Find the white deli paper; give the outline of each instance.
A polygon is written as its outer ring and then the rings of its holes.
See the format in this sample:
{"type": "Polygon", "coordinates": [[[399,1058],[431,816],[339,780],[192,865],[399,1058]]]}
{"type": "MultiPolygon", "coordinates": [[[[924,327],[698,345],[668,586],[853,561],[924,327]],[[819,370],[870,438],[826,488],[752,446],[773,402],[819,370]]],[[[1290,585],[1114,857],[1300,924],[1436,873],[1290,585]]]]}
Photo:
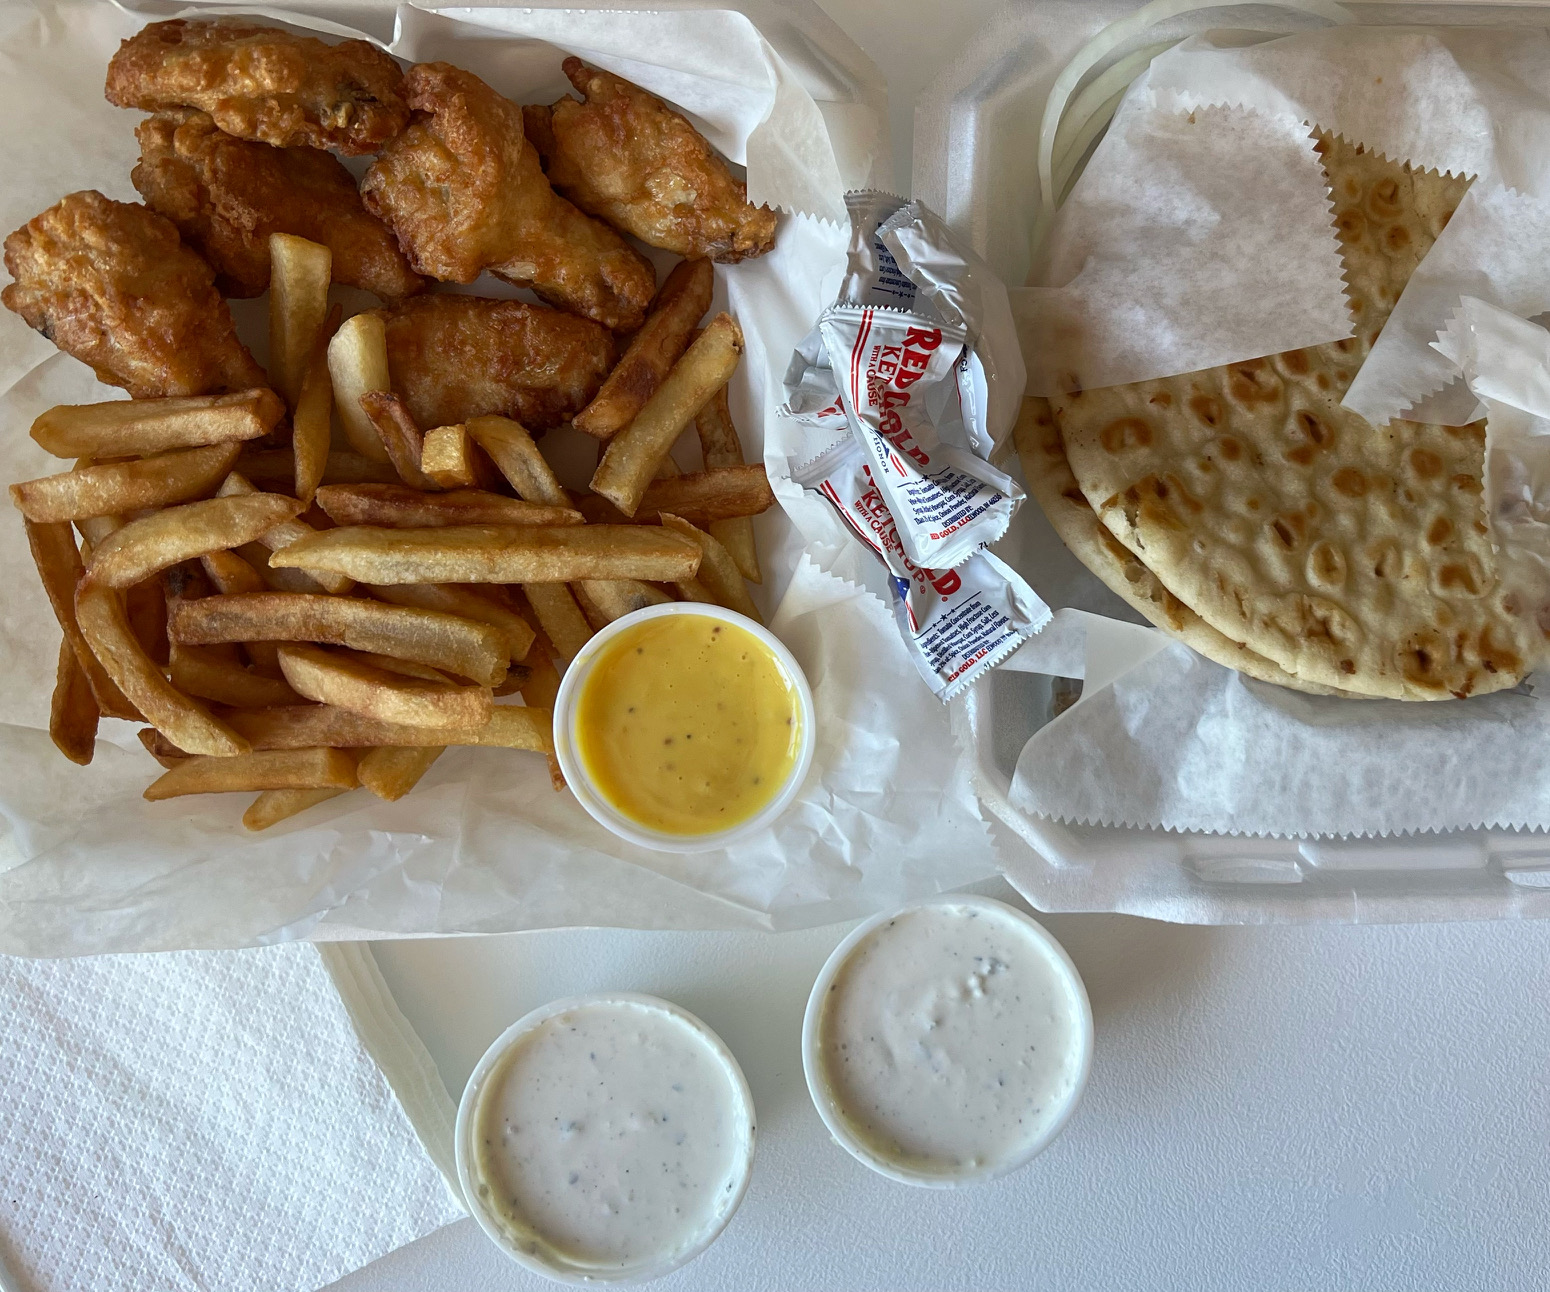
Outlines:
{"type": "MultiPolygon", "coordinates": [[[[1476,195],[1507,187],[1535,196],[1550,187],[1550,37],[1539,30],[1349,25],[1248,44],[1232,32],[1193,37],[1158,57],[1133,85],[1054,223],[1026,291],[1016,297],[1033,393],[1046,393],[1168,376],[1349,336],[1350,327],[1327,191],[1308,133],[1313,126],[1424,169],[1473,175],[1476,195]]],[[[1439,388],[1438,357],[1424,348],[1458,305],[1456,289],[1440,313],[1431,292],[1424,315],[1410,321],[1404,298],[1389,328],[1398,336],[1424,337],[1403,347],[1380,339],[1346,403],[1381,425],[1416,400],[1392,408],[1395,386],[1422,396],[1439,388]]],[[[1449,283],[1464,275],[1489,283],[1497,272],[1518,283],[1517,259],[1497,260],[1499,223],[1470,216],[1455,234],[1449,283]]],[[[1419,294],[1427,284],[1425,261],[1413,281],[1419,294]]]]}
{"type": "MultiPolygon", "coordinates": [[[[104,722],[95,763],[82,770],[61,760],[45,734],[57,633],[17,523],[0,529],[0,581],[8,603],[0,628],[0,950],[31,955],[245,945],[288,938],[497,931],[576,924],[687,928],[802,926],[850,917],[993,873],[996,857],[947,715],[919,683],[883,602],[850,580],[842,554],[771,512],[757,522],[767,581],[758,594],[811,681],[818,715],[819,753],[798,801],[770,834],[731,850],[679,857],[628,847],[590,820],[569,794],[552,791],[542,759],[485,750],[449,750],[411,796],[392,804],[350,794],[256,836],[240,829],[241,795],[147,803],[139,795],[157,770],[125,724],[104,722]]],[[[878,133],[869,91],[846,91],[837,60],[818,61],[795,29],[787,46],[803,76],[740,14],[721,11],[637,12],[476,8],[440,10],[385,5],[361,10],[361,20],[406,60],[443,58],[473,70],[516,99],[551,101],[565,91],[562,52],[574,52],[675,101],[733,160],[748,162],[750,195],[787,211],[840,212],[843,188],[875,181],[878,133]]],[[[5,0],[0,7],[0,100],[8,117],[0,223],[6,231],[79,187],[133,201],[134,114],[107,106],[98,87],[118,42],[140,28],[145,18],[93,0],[5,0]]],[[[834,293],[844,261],[844,230],[817,217],[786,215],[770,255],[719,269],[715,304],[740,318],[747,349],[732,389],[733,411],[756,458],[790,350],[834,293]]],[[[24,434],[33,416],[50,405],[116,396],[9,313],[0,316],[0,464],[11,481],[59,470],[24,434]]],[[[286,21],[339,35],[349,30],[287,10],[286,21]]],[[[263,320],[262,305],[239,308],[239,327],[263,320]]],[[[801,491],[776,483],[783,504],[801,491]]]]}

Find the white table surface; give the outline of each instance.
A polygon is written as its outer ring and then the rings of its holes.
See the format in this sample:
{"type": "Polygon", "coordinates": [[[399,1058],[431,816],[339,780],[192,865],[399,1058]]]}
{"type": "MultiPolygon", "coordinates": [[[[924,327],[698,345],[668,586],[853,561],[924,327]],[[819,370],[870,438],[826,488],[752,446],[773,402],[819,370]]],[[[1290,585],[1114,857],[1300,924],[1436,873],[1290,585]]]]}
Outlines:
{"type": "MultiPolygon", "coordinates": [[[[608,988],[653,991],[696,1011],[725,1038],[746,1070],[759,1116],[758,1154],[750,1194],[724,1236],[703,1257],[657,1286],[669,1290],[932,1289],[1343,1289],[1532,1290],[1550,1284],[1550,923],[1222,929],[1171,926],[1120,916],[1046,916],[1088,983],[1097,1025],[1096,1059],[1087,1098],[1063,1138],[1025,1170],[996,1184],[954,1193],[912,1189],[876,1177],[830,1142],[803,1085],[798,1040],[808,986],[849,925],[784,935],[584,931],[379,944],[378,961],[401,1006],[427,1043],[455,1097],[486,1044],[529,1008],[563,994],[608,988]]],[[[824,7],[891,76],[897,186],[907,189],[912,99],[996,6],[980,0],[825,0],[824,7]]],[[[501,1256],[470,1220],[449,1227],[335,1284],[335,1292],[492,1292],[552,1287],[501,1256]]]]}

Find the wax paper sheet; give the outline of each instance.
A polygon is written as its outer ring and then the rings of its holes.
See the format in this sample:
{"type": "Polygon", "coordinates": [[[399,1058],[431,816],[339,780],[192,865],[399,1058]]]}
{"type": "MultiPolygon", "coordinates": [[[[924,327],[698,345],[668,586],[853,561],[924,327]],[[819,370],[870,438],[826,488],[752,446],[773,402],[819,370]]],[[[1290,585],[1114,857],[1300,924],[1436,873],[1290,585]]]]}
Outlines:
{"type": "MultiPolygon", "coordinates": [[[[992,873],[996,857],[946,714],[917,680],[882,601],[844,577],[845,556],[770,512],[757,524],[768,577],[758,596],[810,677],[818,710],[819,752],[797,804],[766,837],[732,850],[682,857],[630,849],[594,824],[568,794],[552,791],[542,759],[490,750],[449,750],[413,794],[391,805],[351,794],[257,836],[240,829],[241,795],[144,803],[139,793],[158,770],[124,724],[105,722],[95,763],[78,769],[57,756],[45,732],[58,632],[32,572],[19,522],[0,527],[0,768],[0,951],[32,955],[243,945],[289,938],[495,931],[576,923],[691,928],[804,925],[853,916],[992,873]]],[[[682,9],[671,13],[356,4],[282,16],[300,26],[351,35],[340,14],[406,59],[445,58],[475,71],[517,100],[549,101],[567,90],[558,63],[570,51],[630,78],[681,105],[721,150],[748,167],[750,194],[788,213],[770,256],[719,269],[716,304],[738,315],[748,347],[732,389],[733,411],[755,458],[790,350],[836,287],[846,245],[842,228],[819,218],[840,213],[843,188],[880,182],[876,88],[844,77],[845,58],[818,57],[788,13],[771,27],[788,35],[779,52],[742,13],[682,9]]],[[[0,4],[0,102],[7,118],[0,223],[8,231],[71,190],[92,187],[130,201],[136,115],[107,106],[100,89],[108,57],[146,18],[95,0],[7,0],[0,4]]],[[[50,405],[115,397],[9,313],[0,318],[0,462],[9,481],[59,469],[24,434],[32,417],[50,405]]],[[[238,308],[239,328],[262,335],[262,303],[238,308]]],[[[223,11],[280,15],[281,10],[231,7],[223,11]]],[[[153,16],[205,11],[158,7],[153,16]]]]}

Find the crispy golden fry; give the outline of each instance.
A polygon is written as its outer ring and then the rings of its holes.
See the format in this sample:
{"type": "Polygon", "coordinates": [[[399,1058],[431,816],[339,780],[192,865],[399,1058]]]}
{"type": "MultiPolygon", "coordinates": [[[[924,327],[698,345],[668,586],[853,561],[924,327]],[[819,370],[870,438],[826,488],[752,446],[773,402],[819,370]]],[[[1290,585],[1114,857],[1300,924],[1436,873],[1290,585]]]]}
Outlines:
{"type": "MultiPolygon", "coordinates": [[[[271,552],[279,551],[300,539],[316,532],[313,526],[294,516],[275,525],[258,536],[256,541],[271,552]]],[[[282,495],[259,495],[254,487],[237,472],[229,474],[219,490],[219,497],[276,496],[282,495]]],[[[351,580],[335,575],[323,574],[318,576],[309,576],[313,584],[330,593],[341,595],[349,591],[353,584],[351,580]]]]}
{"type": "Polygon", "coordinates": [[[524,585],[524,592],[540,625],[552,644],[560,664],[568,664],[592,636],[594,630],[569,588],[563,583],[530,583],[524,585]]]}
{"type": "Polygon", "coordinates": [[[593,491],[614,503],[624,513],[633,517],[657,468],[685,427],[709,398],[729,379],[743,350],[742,333],[730,315],[719,314],[689,348],[629,426],[611,439],[590,484],[593,491]]]}
{"type": "Polygon", "coordinates": [[[187,106],[208,112],[224,133],[281,147],[304,146],[355,155],[372,153],[403,129],[409,118],[400,67],[392,57],[363,39],[334,44],[239,18],[174,20],[152,23],[124,42],[109,64],[105,92],[109,103],[150,112],[187,106]]]}
{"type": "Polygon", "coordinates": [[[362,397],[370,392],[389,392],[392,387],[383,319],[378,311],[356,315],[344,321],[328,345],[328,364],[335,401],[346,436],[355,452],[370,460],[385,463],[390,460],[382,439],[371,419],[361,406],[362,397]]]}
{"type": "Polygon", "coordinates": [[[610,580],[581,580],[574,584],[573,591],[594,628],[599,629],[629,613],[654,605],[666,604],[673,598],[644,582],[627,579],[610,580]]]}
{"type": "Polygon", "coordinates": [[[397,299],[421,290],[425,281],[412,272],[389,230],[363,207],[355,178],[332,154],[310,147],[284,148],[237,138],[217,128],[209,114],[191,109],[171,109],[147,118],[135,128],[141,156],[130,177],[147,204],[177,225],[183,238],[216,268],[218,285],[228,296],[259,296],[271,280],[269,237],[277,233],[297,235],[330,248],[333,281],[373,292],[384,299],[397,299]]]}
{"type": "Polygon", "coordinates": [[[421,465],[423,471],[442,489],[474,488],[489,491],[499,489],[504,480],[486,454],[469,435],[464,424],[435,427],[426,433],[422,446],[421,465]]]}
{"type": "Polygon", "coordinates": [[[720,604],[709,588],[697,577],[686,580],[675,581],[672,585],[680,600],[705,604],[720,604]]]}
{"type": "MultiPolygon", "coordinates": [[[[705,467],[709,469],[742,466],[744,461],[741,441],[730,413],[727,387],[723,386],[696,415],[695,424],[705,467]]],[[[745,578],[755,583],[762,581],[751,517],[737,517],[708,522],[708,532],[728,550],[745,578]]]]}
{"type": "Polygon", "coordinates": [[[338,525],[374,525],[398,528],[469,524],[581,525],[582,514],[567,506],[549,506],[473,489],[462,489],[430,494],[401,485],[329,485],[318,490],[317,503],[338,525]]]}
{"type": "Polygon", "coordinates": [[[580,579],[679,579],[696,573],[700,553],[693,543],[651,526],[581,526],[459,526],[413,529],[354,526],[321,532],[272,555],[271,565],[344,574],[370,584],[437,582],[457,583],[570,582],[580,579]]]}
{"type": "Polygon", "coordinates": [[[292,234],[275,232],[268,237],[271,268],[269,315],[269,365],[273,384],[293,410],[299,401],[302,385],[328,311],[328,295],[332,272],[332,254],[329,247],[292,234]]]}
{"type": "Polygon", "coordinates": [[[281,495],[254,494],[243,497],[225,497],[187,504],[154,513],[121,527],[96,547],[87,570],[87,581],[122,590],[176,563],[252,541],[281,522],[297,515],[301,503],[281,495]]]}
{"type": "Polygon", "coordinates": [[[86,517],[75,522],[76,529],[80,532],[82,540],[81,557],[88,560],[94,546],[99,544],[112,534],[123,527],[125,523],[124,518],[119,516],[86,517]]]}
{"type": "Polygon", "coordinates": [[[12,234],[5,241],[5,264],[15,280],[0,293],[0,301],[67,353],[91,366],[100,381],[126,388],[133,397],[182,396],[245,390],[266,384],[265,375],[236,334],[230,311],[214,286],[213,270],[181,242],[174,224],[141,206],[111,201],[93,190],[71,194],[12,234]]]}
{"type": "Polygon", "coordinates": [[[652,246],[727,263],[761,255],[773,247],[776,224],[775,212],[748,204],[745,183],[735,179],[705,138],[680,114],[638,86],[569,57],[562,68],[585,103],[564,97],[549,108],[525,109],[529,134],[542,156],[552,185],[583,210],[601,217],[652,246]]]}
{"type": "Polygon", "coordinates": [[[423,435],[402,399],[388,391],[368,391],[359,398],[361,410],[370,421],[388,457],[403,483],[421,491],[435,491],[441,486],[422,470],[423,435]]]}
{"type": "Polygon", "coordinates": [[[89,682],[69,641],[62,639],[59,651],[55,686],[52,696],[49,728],[51,740],[63,755],[72,762],[84,766],[92,761],[100,712],[89,682]]]}
{"type": "Polygon", "coordinates": [[[572,420],[575,428],[604,441],[629,424],[660,385],[689,344],[692,332],[711,303],[715,272],[707,259],[682,260],[664,281],[647,319],[591,403],[572,420]]]}
{"type": "MultiPolygon", "coordinates": [[[[134,637],[126,615],[122,594],[118,590],[98,584],[83,579],[76,596],[76,611],[80,626],[90,647],[119,688],[144,717],[188,753],[227,757],[249,751],[246,741],[208,713],[202,705],[171,686],[134,637]]],[[[187,605],[198,606],[224,600],[213,596],[187,605]]]]}
{"type": "Polygon", "coordinates": [[[146,751],[163,767],[169,769],[188,759],[190,755],[180,750],[152,727],[142,727],[136,734],[146,751]]]}
{"type": "Polygon", "coordinates": [[[445,684],[452,684],[453,680],[450,675],[432,667],[378,653],[358,651],[345,648],[334,648],[331,653],[338,658],[351,660],[401,676],[445,684]]]}
{"type": "MultiPolygon", "coordinates": [[[[283,492],[294,486],[296,461],[294,447],[290,449],[244,451],[238,459],[234,468],[257,487],[267,492],[283,492]]],[[[399,483],[399,475],[389,462],[369,459],[351,450],[330,449],[323,463],[321,483],[399,483]]]]}
{"type": "Polygon", "coordinates": [[[499,630],[489,625],[438,612],[355,598],[277,592],[213,597],[180,605],[169,620],[169,632],[174,642],[197,645],[225,642],[294,641],[338,645],[424,663],[493,687],[503,678],[508,657],[508,640],[499,630]]]}
{"type": "Polygon", "coordinates": [[[155,457],[84,468],[9,486],[15,505],[31,520],[42,522],[68,521],[171,505],[209,494],[229,471],[238,456],[239,445],[232,443],[166,453],[155,457]]]}
{"type": "Polygon", "coordinates": [[[361,183],[365,206],[391,226],[416,271],[447,281],[470,283],[485,269],[519,286],[532,288],[541,299],[623,332],[639,327],[656,284],[652,265],[607,225],[589,218],[551,190],[534,147],[525,139],[522,110],[471,73],[442,62],[413,66],[405,79],[410,106],[424,114],[386,146],[361,183]]]}
{"type": "Polygon", "coordinates": [[[559,506],[569,506],[569,498],[528,432],[519,422],[500,416],[486,416],[471,419],[466,425],[467,433],[489,456],[519,498],[559,506]]]}
{"type": "Polygon", "coordinates": [[[93,456],[99,458],[148,455],[179,449],[259,438],[272,430],[286,412],[284,402],[268,388],[256,388],[223,395],[113,401],[91,405],[57,406],[43,413],[32,424],[30,435],[46,451],[58,457],[93,456]]]}
{"type": "Polygon", "coordinates": [[[220,593],[229,594],[253,593],[263,591],[266,586],[260,573],[242,557],[234,552],[222,551],[204,554],[200,559],[203,570],[220,593]]]}
{"type": "Polygon", "coordinates": [[[444,746],[388,746],[370,749],[361,756],[357,769],[361,785],[380,799],[394,801],[409,793],[444,751],[444,746]]]}
{"type": "Polygon", "coordinates": [[[173,685],[186,694],[241,708],[258,708],[302,702],[302,698],[283,680],[267,677],[251,672],[233,659],[217,653],[218,647],[185,645],[173,642],[170,647],[169,672],[173,685]]]}
{"type": "Polygon", "coordinates": [[[535,638],[534,629],[519,613],[480,594],[485,590],[453,584],[407,583],[370,588],[373,594],[389,603],[437,611],[492,625],[504,635],[511,661],[515,664],[525,659],[535,638]]]}
{"type": "Polygon", "coordinates": [[[494,414],[514,417],[533,430],[547,430],[566,421],[587,404],[602,383],[614,361],[614,339],[604,328],[587,320],[538,305],[457,294],[433,294],[414,298],[379,314],[384,319],[391,388],[403,395],[415,420],[422,427],[466,423],[472,418],[494,414]]]}
{"type": "MultiPolygon", "coordinates": [[[[535,650],[529,675],[520,689],[525,705],[552,711],[557,698],[560,678],[551,658],[552,646],[547,642],[541,642],[535,650]]],[[[547,755],[552,786],[557,792],[566,788],[566,781],[555,754],[547,755]]]]}
{"type": "Polygon", "coordinates": [[[288,644],[279,647],[280,664],[291,687],[306,698],[386,721],[435,728],[480,726],[487,720],[492,704],[491,689],[409,676],[310,645],[288,644]]]}
{"type": "MultiPolygon", "coordinates": [[[[326,338],[321,338],[304,375],[293,419],[292,446],[295,497],[310,507],[317,489],[328,471],[332,430],[333,390],[327,359],[326,338]]],[[[325,323],[324,333],[330,331],[325,323]]]]}
{"type": "Polygon", "coordinates": [[[752,464],[739,467],[723,467],[654,482],[648,486],[633,517],[626,517],[607,500],[591,496],[580,498],[576,505],[589,523],[656,523],[661,511],[668,511],[698,525],[705,525],[719,520],[760,514],[774,504],[774,498],[763,464],[752,464]]]}
{"type": "Polygon", "coordinates": [[[309,748],[252,752],[234,757],[192,757],[165,772],[143,792],[148,802],[195,794],[283,789],[352,788],[358,784],[354,757],[336,748],[309,748]]]}
{"type": "Polygon", "coordinates": [[[341,787],[305,789],[280,789],[266,790],[259,793],[242,817],[242,824],[250,831],[260,831],[331,799],[351,791],[341,787]]]}
{"type": "Polygon", "coordinates": [[[76,587],[84,574],[84,567],[70,524],[63,522],[40,524],[29,520],[24,522],[32,555],[42,583],[65,638],[71,645],[103,715],[133,721],[140,721],[140,714],[123,694],[96,657],[81,630],[76,617],[75,600],[76,587]]]}
{"type": "Polygon", "coordinates": [[[711,593],[717,604],[746,616],[762,624],[762,617],[746,588],[742,574],[733,558],[723,545],[710,534],[665,511],[661,516],[661,524],[695,542],[701,549],[702,559],[697,579],[711,593]]]}
{"type": "Polygon", "coordinates": [[[170,646],[166,632],[167,609],[164,591],[159,576],[153,575],[136,583],[124,590],[126,616],[132,632],[141,648],[156,665],[164,670],[169,660],[170,646]]]}
{"type": "Polygon", "coordinates": [[[290,749],[323,746],[343,749],[380,746],[475,745],[553,753],[552,709],[510,705],[493,705],[489,721],[480,727],[461,729],[430,729],[386,722],[328,705],[301,705],[262,710],[233,710],[225,716],[256,749],[290,749]]]}

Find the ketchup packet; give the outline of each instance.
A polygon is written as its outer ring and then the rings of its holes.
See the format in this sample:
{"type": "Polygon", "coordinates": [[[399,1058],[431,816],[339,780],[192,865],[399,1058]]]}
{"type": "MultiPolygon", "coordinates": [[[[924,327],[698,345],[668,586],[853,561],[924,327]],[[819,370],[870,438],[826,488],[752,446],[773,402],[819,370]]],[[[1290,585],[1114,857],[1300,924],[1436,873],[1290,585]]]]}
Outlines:
{"type": "Polygon", "coordinates": [[[947,701],[1046,626],[1052,611],[1010,567],[985,550],[976,551],[954,569],[927,569],[908,559],[883,490],[878,486],[866,454],[848,439],[803,467],[795,479],[806,488],[820,493],[833,505],[847,525],[887,567],[893,592],[895,618],[918,671],[940,700],[947,701]]]}
{"type": "Polygon", "coordinates": [[[963,436],[957,370],[964,347],[963,329],[894,310],[869,307],[833,306],[820,316],[819,329],[854,437],[866,451],[895,520],[904,551],[915,565],[949,569],[965,561],[973,551],[1002,537],[1024,495],[1017,483],[965,448],[949,441],[963,436]]]}

